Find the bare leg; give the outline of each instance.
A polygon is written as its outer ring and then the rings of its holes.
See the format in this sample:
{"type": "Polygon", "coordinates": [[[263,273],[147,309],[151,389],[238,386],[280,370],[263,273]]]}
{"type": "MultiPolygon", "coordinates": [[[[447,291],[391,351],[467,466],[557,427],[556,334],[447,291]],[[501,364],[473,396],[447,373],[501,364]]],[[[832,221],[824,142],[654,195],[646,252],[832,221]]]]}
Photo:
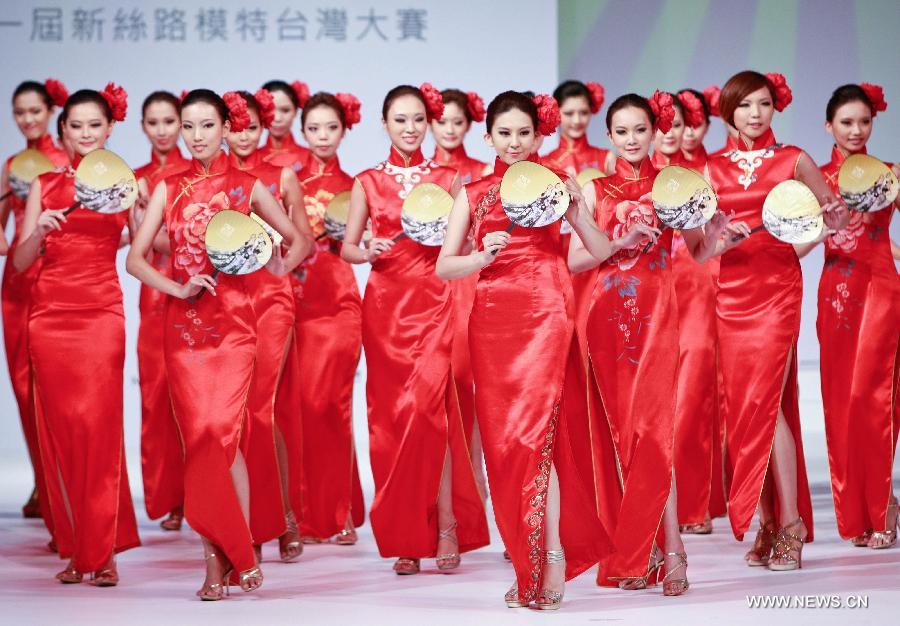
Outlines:
{"type": "Polygon", "coordinates": [[[686,579],[686,555],[684,560],[678,555],[686,552],[679,529],[677,507],[677,493],[675,476],[673,471],[670,490],[662,520],[665,540],[665,557],[666,575],[670,582],[664,584],[672,586],[679,592],[673,595],[679,595],[687,589],[686,584],[675,582],[680,579],[686,579]]]}
{"type": "MultiPolygon", "coordinates": [[[[560,534],[560,490],[557,472],[553,463],[550,470],[544,521],[544,550],[563,550],[560,534]]],[[[542,584],[542,589],[551,591],[562,592],[565,586],[565,561],[551,564],[546,564],[543,569],[542,584]]]]}
{"type": "Polygon", "coordinates": [[[285,514],[286,530],[279,538],[279,548],[281,560],[285,562],[289,562],[299,557],[303,550],[302,544],[295,516],[292,510],[289,492],[288,457],[287,446],[280,430],[276,423],[274,431],[275,445],[280,478],[280,488],[285,514]]]}
{"type": "MultiPolygon", "coordinates": [[[[440,531],[452,530],[456,523],[452,505],[452,461],[449,446],[445,449],[445,454],[438,494],[437,504],[438,514],[438,527],[440,531]]],[[[437,556],[455,554],[458,550],[458,543],[455,532],[447,532],[439,536],[437,550],[437,556]]]]}
{"type": "Polygon", "coordinates": [[[476,485],[481,496],[483,502],[486,502],[487,496],[487,484],[483,466],[483,449],[479,426],[476,418],[473,425],[472,439],[470,446],[470,453],[476,485]]]}
{"type": "Polygon", "coordinates": [[[235,489],[245,520],[249,523],[249,505],[250,495],[248,474],[245,461],[241,451],[237,449],[235,459],[230,469],[230,472],[235,489]]]}

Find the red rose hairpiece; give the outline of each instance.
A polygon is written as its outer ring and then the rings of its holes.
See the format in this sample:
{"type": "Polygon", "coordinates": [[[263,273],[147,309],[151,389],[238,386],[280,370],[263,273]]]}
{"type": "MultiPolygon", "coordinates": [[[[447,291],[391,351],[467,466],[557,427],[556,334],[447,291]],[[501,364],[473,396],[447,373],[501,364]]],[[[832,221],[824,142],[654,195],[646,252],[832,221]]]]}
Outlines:
{"type": "Polygon", "coordinates": [[[592,114],[598,113],[602,107],[605,99],[605,90],[601,83],[594,82],[587,82],[586,86],[590,94],[590,110],[592,114]]]}
{"type": "Polygon", "coordinates": [[[474,122],[483,122],[486,116],[485,108],[483,99],[474,91],[466,92],[467,100],[467,108],[471,117],[474,122]]]}
{"type": "Polygon", "coordinates": [[[711,115],[718,117],[720,117],[720,113],[718,107],[721,88],[715,85],[711,85],[702,90],[704,98],[706,99],[707,105],[711,115]]]}
{"type": "Polygon", "coordinates": [[[259,106],[260,121],[265,128],[269,128],[274,120],[275,114],[274,96],[266,88],[261,88],[254,93],[254,98],[259,106]]]}
{"type": "Polygon", "coordinates": [[[792,101],[792,92],[788,85],[784,76],[779,73],[767,73],[766,77],[773,86],[775,94],[774,108],[779,112],[783,111],[792,101]]]}
{"type": "Polygon", "coordinates": [[[558,103],[551,95],[545,94],[539,94],[534,96],[533,101],[537,109],[538,119],[538,126],[537,131],[542,135],[547,136],[551,135],[555,132],[561,121],[560,109],[558,103]]]}
{"type": "Polygon", "coordinates": [[[179,97],[178,96],[179,104],[183,103],[184,100],[190,92],[187,90],[182,90],[179,97]]]}
{"type": "Polygon", "coordinates": [[[308,85],[304,82],[296,80],[291,83],[291,87],[295,93],[298,103],[299,108],[304,108],[310,97],[310,91],[308,85]]]}
{"type": "Polygon", "coordinates": [[[250,126],[251,121],[246,100],[237,92],[232,91],[224,94],[222,97],[228,109],[228,118],[230,122],[230,132],[241,132],[250,126]]]}
{"type": "Polygon", "coordinates": [[[429,82],[420,84],[419,89],[423,96],[426,106],[426,113],[427,121],[430,122],[436,119],[441,119],[444,109],[443,98],[441,93],[429,82]]]}
{"type": "Polygon", "coordinates": [[[336,93],[335,97],[341,106],[344,112],[345,128],[348,130],[361,120],[361,102],[357,97],[349,93],[336,93]]]}
{"type": "Polygon", "coordinates": [[[113,82],[109,82],[100,94],[107,102],[110,108],[112,115],[113,121],[124,121],[127,113],[127,92],[120,86],[115,85],[113,82]]]}
{"type": "Polygon", "coordinates": [[[684,110],[685,123],[692,128],[699,128],[706,120],[702,101],[692,92],[685,90],[676,95],[684,110]]]}
{"type": "Polygon", "coordinates": [[[872,105],[873,118],[879,112],[885,111],[887,107],[883,89],[881,86],[875,84],[865,83],[861,83],[859,86],[864,92],[869,99],[872,105]]]}
{"type": "Polygon", "coordinates": [[[54,106],[63,107],[68,98],[69,94],[65,86],[61,81],[52,78],[45,81],[44,86],[54,106]]]}
{"type": "Polygon", "coordinates": [[[648,101],[656,119],[655,127],[664,134],[668,133],[671,129],[675,114],[674,100],[669,93],[656,90],[648,101]]]}

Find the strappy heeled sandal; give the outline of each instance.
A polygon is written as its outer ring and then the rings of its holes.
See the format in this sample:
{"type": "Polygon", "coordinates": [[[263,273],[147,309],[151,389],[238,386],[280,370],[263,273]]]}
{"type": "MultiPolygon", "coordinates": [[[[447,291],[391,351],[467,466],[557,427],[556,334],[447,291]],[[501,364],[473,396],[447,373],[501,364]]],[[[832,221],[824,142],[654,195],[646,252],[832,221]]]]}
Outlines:
{"type": "Polygon", "coordinates": [[[119,578],[114,557],[110,559],[107,565],[99,570],[90,573],[89,584],[98,587],[112,587],[118,585],[119,578]]]}
{"type": "Polygon", "coordinates": [[[515,582],[510,589],[505,593],[504,599],[508,608],[526,608],[529,606],[529,602],[520,599],[517,585],[515,582]]]}
{"type": "Polygon", "coordinates": [[[645,589],[649,586],[654,586],[661,581],[664,562],[664,558],[661,557],[658,549],[654,549],[653,560],[649,567],[648,572],[645,576],[639,577],[629,578],[619,581],[619,588],[623,590],[641,590],[645,589]]]}
{"type": "Polygon", "coordinates": [[[263,584],[263,574],[261,569],[257,566],[239,573],[239,585],[243,591],[248,592],[258,589],[263,584]]]}
{"type": "Polygon", "coordinates": [[[679,526],[679,530],[681,534],[689,534],[706,535],[711,534],[713,529],[712,520],[707,512],[707,514],[703,522],[695,524],[688,524],[679,526]]]}
{"type": "Polygon", "coordinates": [[[802,523],[802,518],[797,518],[796,520],[782,527],[778,530],[772,556],[768,563],[768,569],[772,571],[790,571],[802,568],[802,552],[804,544],[804,540],[797,534],[793,533],[787,530],[802,523]],[[796,552],[796,557],[792,554],[796,552]]]}
{"type": "Polygon", "coordinates": [[[55,578],[64,584],[77,584],[82,582],[83,578],[83,573],[75,569],[70,561],[64,570],[56,574],[55,578]]]}
{"type": "Polygon", "coordinates": [[[293,511],[289,511],[285,516],[286,530],[279,538],[279,549],[281,561],[287,563],[291,562],[300,557],[303,551],[303,544],[299,536],[299,531],[295,515],[293,511]],[[288,542],[287,538],[291,536],[296,538],[288,542]]]}
{"type": "MultiPolygon", "coordinates": [[[[556,591],[548,589],[541,589],[533,605],[534,610],[558,610],[561,606],[564,594],[564,591],[556,591]]],[[[565,553],[563,549],[558,550],[548,550],[544,551],[544,564],[549,565],[565,562],[565,553]]]]}
{"type": "Polygon", "coordinates": [[[853,546],[858,547],[868,547],[869,540],[871,539],[873,532],[871,529],[865,531],[859,535],[853,537],[850,541],[853,546]]]}
{"type": "Polygon", "coordinates": [[[397,559],[393,567],[393,569],[397,575],[411,575],[418,574],[420,570],[420,560],[416,558],[404,558],[402,557],[397,559]]]}
{"type": "Polygon", "coordinates": [[[760,525],[752,548],[746,553],[744,558],[748,566],[766,566],[770,560],[772,551],[776,540],[776,533],[774,523],[772,520],[760,525]]]}
{"type": "MultiPolygon", "coordinates": [[[[202,601],[218,601],[229,595],[229,590],[227,584],[231,571],[229,568],[223,575],[222,582],[218,583],[205,584],[195,593],[202,601]]],[[[207,561],[216,557],[216,555],[212,550],[204,555],[204,560],[207,561]]]]}
{"type": "MultiPolygon", "coordinates": [[[[452,553],[441,554],[436,557],[437,568],[442,571],[448,571],[458,568],[461,562],[461,558],[458,552],[450,552],[452,553]]],[[[455,531],[458,523],[454,522],[447,528],[439,531],[439,540],[444,539],[451,540],[458,547],[458,540],[455,531]]]]}
{"type": "Polygon", "coordinates": [[[181,507],[172,510],[166,518],[160,522],[160,526],[163,530],[170,531],[177,531],[181,530],[183,519],[183,511],[181,507]]]}
{"type": "Polygon", "coordinates": [[[679,563],[675,567],[667,571],[662,581],[663,585],[663,596],[679,596],[685,593],[689,588],[689,582],[686,576],[687,560],[687,555],[683,552],[671,552],[664,555],[678,557],[679,563]],[[685,572],[685,576],[681,578],[669,578],[673,573],[681,568],[685,572]]]}
{"type": "Polygon", "coordinates": [[[888,505],[887,510],[894,509],[894,522],[892,528],[887,530],[873,532],[867,544],[869,548],[878,550],[890,548],[896,545],[898,536],[897,529],[900,528],[900,515],[898,515],[898,502],[895,501],[888,505]]]}

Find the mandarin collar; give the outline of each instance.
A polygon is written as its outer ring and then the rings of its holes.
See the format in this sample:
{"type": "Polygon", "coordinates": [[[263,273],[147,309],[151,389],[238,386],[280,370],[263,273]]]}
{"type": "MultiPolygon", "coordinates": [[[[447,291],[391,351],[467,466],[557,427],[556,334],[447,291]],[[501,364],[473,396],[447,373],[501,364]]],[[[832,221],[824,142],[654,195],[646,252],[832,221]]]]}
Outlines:
{"type": "Polygon", "coordinates": [[[658,169],[671,165],[678,165],[683,164],[686,160],[681,150],[679,150],[671,155],[664,155],[661,151],[655,150],[650,159],[653,166],[658,169]]]}
{"type": "Polygon", "coordinates": [[[728,148],[744,152],[751,151],[761,150],[776,144],[776,140],[773,132],[771,126],[767,131],[753,141],[751,147],[747,148],[746,144],[740,132],[736,138],[729,135],[727,143],[728,148]]]}
{"type": "Polygon", "coordinates": [[[264,163],[263,155],[260,150],[256,149],[249,156],[242,158],[233,152],[229,152],[228,158],[230,166],[243,171],[249,171],[258,167],[264,163]]]}
{"type": "Polygon", "coordinates": [[[49,134],[44,134],[39,139],[30,141],[27,142],[27,148],[34,149],[44,152],[50,151],[58,149],[52,138],[49,134]]]}
{"type": "Polygon", "coordinates": [[[211,176],[223,174],[229,169],[229,157],[224,151],[220,150],[218,154],[212,161],[207,168],[196,158],[192,159],[191,170],[192,174],[203,176],[211,176]]]}
{"type": "Polygon", "coordinates": [[[461,142],[456,148],[449,150],[437,145],[432,159],[440,164],[445,165],[462,162],[468,158],[465,148],[464,143],[461,142]]]}
{"type": "Polygon", "coordinates": [[[151,164],[158,168],[167,168],[186,161],[186,160],[181,153],[179,148],[176,146],[167,154],[164,162],[160,159],[158,154],[155,150],[151,150],[151,164]]]}
{"type": "Polygon", "coordinates": [[[397,147],[392,144],[390,150],[388,161],[390,164],[401,167],[407,168],[416,166],[424,162],[424,157],[420,147],[411,155],[407,158],[397,147]]]}
{"type": "Polygon", "coordinates": [[[266,148],[277,151],[282,151],[289,150],[293,148],[299,147],[294,138],[292,132],[288,132],[283,138],[277,139],[270,132],[267,137],[266,148]]]}
{"type": "Polygon", "coordinates": [[[561,137],[560,146],[564,148],[566,151],[573,152],[583,151],[590,147],[588,141],[586,131],[581,137],[574,139],[564,136],[561,137]]]}
{"type": "Polygon", "coordinates": [[[638,166],[635,166],[629,161],[623,157],[617,155],[615,165],[615,174],[626,180],[636,180],[650,176],[653,172],[654,168],[649,157],[645,157],[638,166]]]}
{"type": "MultiPolygon", "coordinates": [[[[495,159],[493,174],[502,178],[503,176],[510,166],[510,164],[505,163],[498,155],[495,159]]],[[[532,153],[526,160],[541,164],[541,159],[536,153],[532,153]]]]}
{"type": "MultiPolygon", "coordinates": [[[[832,150],[832,155],[831,160],[836,166],[840,167],[849,155],[845,155],[838,146],[834,143],[832,150]]],[[[851,153],[852,154],[867,154],[867,149],[864,145],[861,150],[851,153]]]]}
{"type": "Polygon", "coordinates": [[[312,174],[320,176],[329,175],[340,169],[337,153],[331,159],[324,161],[314,154],[313,153],[308,162],[308,167],[312,174]]]}
{"type": "Polygon", "coordinates": [[[699,160],[706,160],[708,156],[705,146],[701,143],[692,153],[682,148],[682,150],[685,160],[689,162],[693,162],[699,160]]]}

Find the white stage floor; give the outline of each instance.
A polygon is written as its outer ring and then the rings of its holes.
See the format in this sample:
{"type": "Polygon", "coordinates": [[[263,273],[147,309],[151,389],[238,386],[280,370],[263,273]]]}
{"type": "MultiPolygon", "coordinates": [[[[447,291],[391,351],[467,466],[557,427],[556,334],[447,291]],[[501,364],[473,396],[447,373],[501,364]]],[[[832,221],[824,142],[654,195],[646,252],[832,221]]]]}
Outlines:
{"type": "Polygon", "coordinates": [[[200,541],[190,530],[168,534],[142,516],[141,531],[144,546],[119,556],[120,584],[116,588],[100,589],[86,585],[60,585],[52,577],[64,564],[44,549],[47,537],[40,521],[19,518],[20,489],[12,489],[8,472],[0,484],[0,612],[3,624],[126,625],[130,626],[202,624],[233,625],[292,624],[335,626],[425,624],[432,626],[528,624],[550,619],[554,624],[655,623],[665,626],[680,624],[796,624],[895,623],[899,605],[900,548],[878,551],[851,547],[837,537],[828,486],[818,485],[814,494],[817,540],[804,550],[804,567],[800,572],[780,573],[745,566],[741,557],[750,544],[734,542],[724,519],[716,520],[712,536],[687,536],[691,589],[681,598],[664,598],[660,587],[634,592],[596,588],[590,572],[569,584],[563,609],[553,614],[507,609],[501,599],[512,580],[510,567],[503,560],[496,530],[491,547],[463,556],[463,566],[452,575],[439,575],[432,562],[423,562],[424,572],[418,576],[398,577],[391,570],[391,561],[379,559],[368,525],[362,528],[357,546],[309,545],[297,564],[273,562],[278,550],[274,544],[266,546],[263,567],[266,580],[262,588],[247,595],[236,588],[230,600],[205,604],[192,596],[203,580],[200,541]],[[805,602],[853,602],[858,595],[868,598],[868,608],[748,608],[748,594],[811,596],[805,602]]]}

